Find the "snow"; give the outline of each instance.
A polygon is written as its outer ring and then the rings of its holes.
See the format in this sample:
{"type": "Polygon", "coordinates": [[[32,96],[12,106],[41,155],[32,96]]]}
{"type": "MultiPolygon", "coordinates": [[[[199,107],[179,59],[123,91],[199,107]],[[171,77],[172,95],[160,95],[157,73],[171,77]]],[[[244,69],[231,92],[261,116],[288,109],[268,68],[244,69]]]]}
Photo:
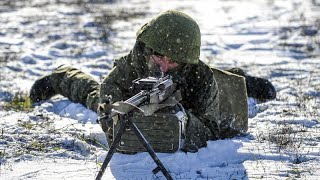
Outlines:
{"type": "MultiPolygon", "coordinates": [[[[55,68],[63,63],[80,69],[99,81],[111,70],[113,59],[125,54],[134,46],[135,34],[140,27],[161,11],[169,9],[177,9],[186,12],[198,22],[202,33],[201,59],[210,65],[223,69],[242,67],[248,74],[269,79],[276,86],[277,96],[276,100],[260,103],[249,97],[249,129],[246,134],[230,139],[214,141],[209,141],[207,147],[201,149],[196,153],[185,153],[181,151],[171,154],[161,153],[157,154],[174,179],[320,179],[320,70],[319,56],[320,50],[319,18],[320,12],[319,1],[301,0],[256,1],[232,0],[228,1],[218,0],[177,0],[169,1],[153,0],[120,0],[112,3],[95,0],[84,4],[78,3],[74,0],[63,0],[58,4],[51,1],[28,0],[25,4],[19,3],[15,6],[11,6],[9,2],[0,4],[0,179],[94,179],[107,153],[106,139],[100,127],[96,122],[97,114],[59,95],[50,100],[35,104],[30,111],[17,111],[6,107],[17,92],[27,93],[36,79],[51,72],[55,68]]],[[[165,179],[161,172],[155,175],[151,171],[157,166],[146,152],[133,155],[115,153],[102,179],[165,179]]]]}

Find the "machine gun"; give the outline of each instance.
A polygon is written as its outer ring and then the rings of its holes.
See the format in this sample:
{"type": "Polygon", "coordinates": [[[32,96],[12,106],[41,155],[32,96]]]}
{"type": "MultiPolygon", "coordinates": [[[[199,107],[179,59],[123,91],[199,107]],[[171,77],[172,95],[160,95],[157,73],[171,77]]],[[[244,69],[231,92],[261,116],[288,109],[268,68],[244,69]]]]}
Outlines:
{"type": "Polygon", "coordinates": [[[141,132],[132,120],[131,121],[132,113],[136,110],[138,110],[146,115],[151,114],[158,109],[153,107],[153,110],[147,112],[140,108],[141,106],[146,105],[158,104],[166,99],[173,94],[175,88],[172,80],[170,76],[159,78],[150,77],[143,79],[138,79],[133,82],[132,91],[137,94],[123,102],[118,102],[113,104],[111,112],[109,112],[109,115],[99,117],[99,121],[103,123],[107,123],[114,116],[119,115],[120,121],[120,127],[110,147],[106,157],[96,178],[96,180],[100,180],[118,145],[124,132],[129,128],[133,131],[153,159],[157,166],[152,172],[155,174],[161,171],[167,179],[171,180],[173,178],[171,176],[157,156],[155,152],[149,143],[141,132]]]}

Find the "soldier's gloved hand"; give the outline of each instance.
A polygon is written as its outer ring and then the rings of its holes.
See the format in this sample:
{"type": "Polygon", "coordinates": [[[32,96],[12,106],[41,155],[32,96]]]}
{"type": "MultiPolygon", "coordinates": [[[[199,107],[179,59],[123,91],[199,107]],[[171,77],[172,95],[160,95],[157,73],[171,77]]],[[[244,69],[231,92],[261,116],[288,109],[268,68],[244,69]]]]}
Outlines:
{"type": "Polygon", "coordinates": [[[107,97],[101,101],[98,105],[98,107],[97,111],[99,116],[98,117],[97,122],[100,123],[101,127],[102,127],[103,131],[107,130],[108,127],[111,123],[112,117],[110,116],[112,111],[112,98],[109,94],[109,96],[105,96],[107,97]]]}

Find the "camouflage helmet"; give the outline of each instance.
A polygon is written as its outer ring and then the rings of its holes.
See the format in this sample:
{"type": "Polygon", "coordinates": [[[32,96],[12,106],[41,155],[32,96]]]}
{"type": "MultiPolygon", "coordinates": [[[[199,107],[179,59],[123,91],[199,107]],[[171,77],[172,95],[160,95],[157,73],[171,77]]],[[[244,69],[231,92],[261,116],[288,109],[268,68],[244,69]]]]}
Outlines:
{"type": "Polygon", "coordinates": [[[196,64],[199,62],[200,49],[201,41],[201,36],[199,27],[197,23],[191,17],[184,13],[174,10],[170,10],[159,14],[148,23],[141,27],[141,28],[137,33],[137,39],[146,44],[147,47],[151,48],[156,52],[171,58],[174,61],[183,63],[196,64]]]}

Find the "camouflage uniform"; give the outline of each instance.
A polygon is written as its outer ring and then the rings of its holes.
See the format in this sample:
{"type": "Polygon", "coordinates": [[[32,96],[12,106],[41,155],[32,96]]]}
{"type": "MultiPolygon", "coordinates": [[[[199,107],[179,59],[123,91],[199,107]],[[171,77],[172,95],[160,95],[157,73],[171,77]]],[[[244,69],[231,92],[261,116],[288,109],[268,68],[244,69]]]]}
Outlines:
{"type": "MultiPolygon", "coordinates": [[[[206,146],[206,140],[213,140],[221,138],[230,137],[230,133],[234,135],[247,129],[246,125],[240,129],[234,130],[229,126],[231,122],[221,120],[220,117],[218,87],[211,68],[200,61],[198,65],[186,64],[175,71],[169,72],[175,82],[181,90],[182,94],[182,103],[189,117],[187,125],[187,131],[185,149],[191,151],[195,151],[199,148],[206,146]]],[[[71,101],[80,103],[93,111],[97,111],[98,102],[106,102],[106,95],[111,95],[114,102],[127,99],[134,95],[129,88],[135,78],[149,77],[153,72],[148,71],[147,64],[143,56],[139,56],[139,52],[141,48],[137,42],[135,47],[128,55],[116,60],[113,68],[100,85],[89,76],[74,68],[66,66],[61,66],[54,70],[52,74],[46,77],[46,82],[52,82],[46,87],[52,88],[55,93],[68,97],[71,101]]],[[[32,100],[49,98],[47,92],[32,88],[31,95],[32,100]]],[[[109,140],[112,140],[112,131],[111,126],[102,128],[107,134],[109,140]]],[[[38,80],[33,87],[37,87],[38,80]]],[[[246,107],[243,112],[247,112],[246,107]]],[[[240,107],[242,108],[248,105],[240,107]]]]}
{"type": "MultiPolygon", "coordinates": [[[[186,110],[188,117],[184,150],[194,152],[198,149],[206,146],[206,141],[230,137],[246,131],[248,126],[247,121],[247,93],[244,77],[223,71],[211,68],[199,60],[200,48],[200,31],[195,21],[185,14],[175,11],[168,11],[161,14],[142,27],[138,32],[136,44],[129,54],[119,59],[115,60],[113,68],[100,85],[89,76],[74,68],[65,66],[60,66],[50,75],[36,81],[31,90],[30,96],[32,100],[37,101],[47,99],[56,94],[60,94],[68,98],[74,102],[78,102],[90,109],[99,113],[98,107],[98,103],[103,103],[107,101],[107,95],[111,95],[113,102],[125,100],[134,95],[129,89],[133,80],[154,75],[155,71],[149,68],[146,58],[151,53],[147,50],[151,48],[154,50],[169,57],[180,64],[177,68],[168,72],[173,77],[173,81],[181,91],[182,97],[181,103],[186,110]],[[170,25],[166,24],[170,21],[170,25]]],[[[112,126],[101,124],[103,130],[106,134],[110,144],[112,139],[112,126]]]]}

